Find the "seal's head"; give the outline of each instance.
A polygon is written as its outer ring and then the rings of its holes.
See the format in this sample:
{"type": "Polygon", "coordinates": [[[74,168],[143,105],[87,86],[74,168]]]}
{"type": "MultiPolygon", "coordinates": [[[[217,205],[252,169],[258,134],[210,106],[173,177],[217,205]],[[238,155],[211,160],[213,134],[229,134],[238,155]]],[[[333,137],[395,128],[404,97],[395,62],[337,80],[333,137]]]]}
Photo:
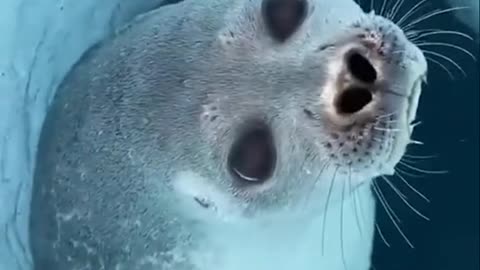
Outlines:
{"type": "Polygon", "coordinates": [[[373,237],[373,201],[368,183],[377,176],[391,173],[409,143],[426,67],[425,58],[394,23],[382,17],[366,13],[352,0],[197,0],[166,6],[138,18],[115,37],[102,43],[84,56],[65,79],[58,91],[44,126],[39,146],[32,200],[31,229],[33,252],[38,269],[205,269],[209,270],[268,269],[368,269],[371,242],[357,234],[357,230],[343,230],[343,224],[353,224],[354,211],[339,207],[355,197],[350,195],[355,190],[367,210],[362,223],[366,237],[373,237]],[[343,221],[332,226],[317,222],[329,212],[343,221]],[[325,243],[326,255],[319,259],[319,243],[325,243]],[[211,252],[213,262],[201,262],[211,252]],[[327,237],[318,237],[320,226],[327,237]]]}
{"type": "Polygon", "coordinates": [[[220,20],[222,25],[208,41],[198,45],[198,56],[203,59],[190,67],[196,72],[187,81],[202,93],[200,138],[205,144],[207,164],[217,164],[199,172],[181,173],[176,182],[177,188],[196,200],[202,207],[232,216],[232,205],[241,205],[242,216],[253,216],[267,209],[292,209],[308,200],[307,205],[322,205],[328,195],[333,201],[336,194],[340,194],[344,185],[351,190],[359,185],[366,184],[379,175],[392,173],[410,141],[422,83],[427,71],[426,61],[420,49],[410,42],[399,27],[384,17],[364,12],[351,0],[322,1],[310,0],[265,0],[261,1],[229,1],[236,6],[230,6],[220,20]]]}

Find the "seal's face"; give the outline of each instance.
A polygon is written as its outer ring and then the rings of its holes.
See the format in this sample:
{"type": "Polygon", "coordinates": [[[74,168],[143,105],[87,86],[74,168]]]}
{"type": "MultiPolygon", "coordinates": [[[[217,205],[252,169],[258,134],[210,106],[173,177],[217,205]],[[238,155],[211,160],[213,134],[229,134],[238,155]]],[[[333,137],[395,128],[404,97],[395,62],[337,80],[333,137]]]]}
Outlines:
{"type": "Polygon", "coordinates": [[[389,20],[371,13],[366,14],[351,0],[324,1],[320,0],[265,0],[261,1],[233,1],[238,5],[231,8],[231,14],[225,14],[224,25],[200,53],[209,64],[194,66],[198,73],[191,79],[191,83],[205,88],[206,94],[202,103],[201,136],[209,147],[209,157],[219,166],[210,169],[208,173],[195,177],[209,179],[192,194],[201,207],[232,215],[232,205],[241,205],[239,213],[243,216],[256,216],[266,209],[291,210],[323,205],[337,196],[345,196],[357,186],[370,183],[371,179],[384,174],[391,174],[410,142],[422,81],[426,74],[426,61],[421,51],[407,39],[401,29],[389,20]]]}

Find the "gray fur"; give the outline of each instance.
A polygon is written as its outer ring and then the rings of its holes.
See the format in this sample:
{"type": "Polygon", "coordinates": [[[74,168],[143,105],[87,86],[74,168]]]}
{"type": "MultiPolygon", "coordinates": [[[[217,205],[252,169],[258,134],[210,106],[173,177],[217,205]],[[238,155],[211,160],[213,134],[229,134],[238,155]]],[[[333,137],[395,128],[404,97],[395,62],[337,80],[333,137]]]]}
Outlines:
{"type": "MultiPolygon", "coordinates": [[[[302,203],[316,183],[320,181],[320,188],[312,197],[325,198],[331,171],[320,179],[321,169],[332,153],[340,155],[334,162],[340,168],[351,170],[359,186],[395,164],[405,148],[403,144],[390,161],[387,157],[392,155],[375,143],[369,151],[359,146],[360,153],[348,147],[341,156],[338,151],[349,133],[332,131],[320,104],[321,88],[329,77],[326,64],[335,55],[332,49],[319,50],[324,46],[347,40],[355,33],[354,24],[375,25],[351,0],[311,1],[310,19],[287,44],[277,44],[266,35],[259,14],[260,0],[203,0],[185,2],[164,7],[138,18],[115,37],[104,42],[90,51],[76,64],[59,89],[46,119],[39,145],[33,193],[31,221],[31,241],[36,270],[118,269],[137,270],[167,269],[192,270],[191,262],[175,260],[170,250],[190,250],[201,244],[203,237],[199,223],[177,207],[178,200],[174,180],[178,172],[192,171],[211,181],[212,185],[243,206],[242,215],[254,218],[263,214],[291,209],[302,203]],[[272,183],[262,192],[259,187],[238,186],[227,172],[225,161],[229,148],[241,126],[251,119],[265,119],[273,128],[280,159],[272,183]],[[319,120],[315,123],[305,117],[304,108],[311,110],[319,120]],[[145,254],[152,254],[156,262],[145,260],[145,254]],[[331,139],[331,134],[337,132],[341,138],[331,139]],[[333,149],[326,147],[328,142],[333,143],[333,149]],[[159,260],[163,266],[155,268],[159,260]],[[298,168],[310,168],[309,172],[298,168]]],[[[395,69],[395,75],[389,82],[393,85],[404,85],[405,91],[410,91],[411,81],[420,75],[408,69],[402,71],[395,69]]],[[[394,27],[391,35],[400,36],[399,48],[408,47],[399,30],[394,27]]],[[[400,66],[408,56],[400,55],[394,64],[400,66]]],[[[384,138],[390,148],[395,137],[384,138]]],[[[345,200],[337,193],[336,201],[345,200]]],[[[337,177],[346,181],[347,175],[337,177]]],[[[317,203],[322,210],[325,203],[317,203]]]]}

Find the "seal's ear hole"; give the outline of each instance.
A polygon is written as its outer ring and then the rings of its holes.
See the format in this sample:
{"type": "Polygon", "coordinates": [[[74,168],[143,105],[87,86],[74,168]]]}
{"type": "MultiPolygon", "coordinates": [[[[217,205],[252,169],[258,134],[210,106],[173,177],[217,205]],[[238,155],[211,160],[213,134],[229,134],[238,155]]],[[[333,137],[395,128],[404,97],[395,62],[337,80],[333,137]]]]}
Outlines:
{"type": "Polygon", "coordinates": [[[261,125],[259,126],[249,127],[233,144],[228,157],[228,168],[231,174],[239,181],[250,183],[261,183],[269,179],[272,175],[274,171],[276,163],[276,151],[270,129],[265,125],[261,125]]]}
{"type": "Polygon", "coordinates": [[[375,69],[368,59],[358,53],[351,53],[347,58],[347,65],[348,69],[353,76],[357,79],[365,83],[374,83],[377,78],[377,73],[375,69]]]}
{"type": "Polygon", "coordinates": [[[345,90],[337,97],[336,104],[337,111],[342,114],[353,114],[361,110],[372,101],[373,97],[370,90],[362,87],[352,87],[345,90]]]}
{"type": "Polygon", "coordinates": [[[289,38],[299,27],[303,22],[307,14],[308,5],[307,0],[263,0],[262,7],[262,14],[267,28],[271,36],[278,41],[282,42],[289,38]]]}

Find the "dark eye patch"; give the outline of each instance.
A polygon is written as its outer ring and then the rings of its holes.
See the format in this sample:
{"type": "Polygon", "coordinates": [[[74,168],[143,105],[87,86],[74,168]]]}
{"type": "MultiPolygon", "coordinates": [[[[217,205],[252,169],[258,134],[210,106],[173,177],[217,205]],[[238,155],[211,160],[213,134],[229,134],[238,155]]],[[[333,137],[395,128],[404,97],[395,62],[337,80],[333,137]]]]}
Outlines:
{"type": "Polygon", "coordinates": [[[272,176],[276,163],[276,152],[272,136],[269,129],[265,126],[261,126],[251,128],[242,134],[233,144],[228,157],[228,165],[230,173],[239,181],[251,183],[261,183],[267,180],[272,176]]]}
{"type": "Polygon", "coordinates": [[[307,0],[264,0],[262,6],[262,12],[266,26],[271,36],[278,41],[283,42],[293,35],[305,19],[307,12],[307,0]]]}

